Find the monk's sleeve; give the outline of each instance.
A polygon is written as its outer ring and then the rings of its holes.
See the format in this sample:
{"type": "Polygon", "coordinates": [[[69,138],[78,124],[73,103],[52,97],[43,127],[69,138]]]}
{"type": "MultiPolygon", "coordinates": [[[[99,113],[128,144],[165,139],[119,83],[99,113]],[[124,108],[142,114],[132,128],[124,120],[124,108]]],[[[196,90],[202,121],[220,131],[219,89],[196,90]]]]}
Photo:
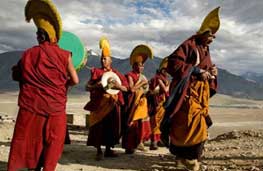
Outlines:
{"type": "Polygon", "coordinates": [[[118,75],[121,81],[122,85],[123,86],[125,86],[128,90],[129,87],[128,82],[125,76],[119,73],[118,75]]]}
{"type": "Polygon", "coordinates": [[[214,77],[216,78],[209,81],[210,93],[210,97],[211,97],[216,94],[218,86],[217,77],[214,77]]]}
{"type": "Polygon", "coordinates": [[[93,85],[94,84],[100,79],[101,73],[98,72],[100,71],[95,68],[92,68],[90,71],[90,77],[91,75],[89,82],[88,80],[88,84],[93,85]]]}
{"type": "Polygon", "coordinates": [[[22,81],[21,77],[22,79],[21,66],[21,60],[19,60],[19,61],[16,66],[15,64],[12,68],[12,79],[15,81],[21,82],[22,81]]]}
{"type": "Polygon", "coordinates": [[[25,51],[22,56],[22,57],[18,62],[17,64],[12,67],[12,79],[15,81],[21,82],[22,80],[22,69],[24,58],[29,54],[27,53],[29,52],[25,51]]]}
{"type": "Polygon", "coordinates": [[[193,74],[198,74],[200,73],[200,69],[197,67],[195,67],[190,63],[185,62],[190,55],[193,50],[187,43],[188,42],[185,42],[176,49],[168,58],[168,64],[167,71],[173,78],[177,78],[180,79],[186,77],[192,67],[193,69],[193,74]]]}

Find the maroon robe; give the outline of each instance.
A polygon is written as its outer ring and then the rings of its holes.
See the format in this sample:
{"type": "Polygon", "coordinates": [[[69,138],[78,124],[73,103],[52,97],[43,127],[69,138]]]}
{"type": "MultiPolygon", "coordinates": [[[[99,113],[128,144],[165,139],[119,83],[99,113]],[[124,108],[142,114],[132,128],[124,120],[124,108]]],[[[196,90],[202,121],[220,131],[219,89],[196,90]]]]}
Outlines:
{"type": "Polygon", "coordinates": [[[38,166],[43,166],[45,171],[54,171],[63,149],[66,127],[66,115],[65,110],[67,97],[66,96],[66,84],[68,79],[67,75],[68,59],[70,52],[61,49],[55,44],[44,42],[42,45],[36,46],[25,51],[21,59],[18,64],[18,70],[14,70],[13,76],[16,76],[20,74],[20,77],[13,78],[20,82],[20,91],[18,101],[20,109],[18,114],[11,146],[8,165],[8,171],[16,171],[22,168],[35,168],[38,166]]]}
{"type": "MultiPolygon", "coordinates": [[[[188,77],[189,76],[190,79],[186,81],[181,92],[179,97],[177,97],[176,101],[172,102],[173,105],[170,105],[169,108],[166,108],[166,113],[170,115],[172,129],[176,124],[178,116],[176,116],[177,112],[179,116],[181,110],[184,111],[187,107],[187,100],[190,94],[189,90],[189,86],[196,81],[200,80],[200,73],[199,69],[209,70],[213,65],[210,55],[208,45],[206,48],[202,46],[197,37],[198,36],[192,36],[187,40],[180,45],[168,58],[168,66],[167,71],[173,78],[170,88],[172,91],[180,81],[188,77]],[[197,61],[199,55],[200,63],[195,67],[197,61]]],[[[174,132],[170,132],[171,143],[170,147],[170,151],[178,157],[190,159],[200,159],[203,149],[204,142],[199,143],[192,146],[178,146],[172,143],[173,141],[173,135],[177,133],[174,132]]],[[[209,80],[210,93],[210,97],[216,93],[217,85],[217,80],[216,76],[214,80],[209,80]]]]}
{"type": "MultiPolygon", "coordinates": [[[[149,139],[151,133],[150,124],[149,120],[143,120],[141,119],[133,121],[133,113],[130,112],[134,104],[135,93],[129,91],[126,95],[127,101],[125,105],[124,113],[123,114],[125,119],[123,121],[123,132],[122,143],[122,147],[128,150],[133,150],[137,148],[137,147],[140,143],[149,139]]],[[[139,74],[133,71],[126,73],[126,77],[128,81],[128,77],[129,75],[132,79],[134,84],[139,81],[139,74]]]]}
{"type": "MultiPolygon", "coordinates": [[[[89,128],[89,133],[87,143],[87,145],[97,147],[103,145],[111,147],[119,143],[121,127],[121,115],[120,106],[124,104],[124,101],[123,96],[121,90],[118,94],[118,99],[117,103],[114,104],[114,108],[99,122],[89,128]]],[[[84,108],[86,110],[92,111],[96,110],[99,105],[101,97],[106,92],[102,89],[97,89],[99,90],[92,90],[90,93],[90,100],[84,108]]],[[[102,76],[106,71],[102,68],[93,68],[91,71],[91,77],[89,81],[91,83],[95,83],[101,81],[102,76]]],[[[116,73],[119,77],[123,86],[128,87],[127,81],[125,77],[115,69],[112,69],[112,72],[116,73]]]]}
{"type": "Polygon", "coordinates": [[[166,92],[160,87],[159,82],[160,79],[164,84],[169,82],[168,78],[160,73],[158,73],[150,80],[149,85],[149,91],[147,99],[148,101],[148,106],[150,118],[151,128],[152,129],[151,140],[153,142],[159,142],[160,140],[160,131],[159,129],[160,123],[164,115],[164,110],[161,111],[163,111],[161,115],[158,113],[158,116],[156,116],[158,111],[159,112],[160,112],[160,104],[161,106],[169,95],[170,94],[166,92]],[[158,85],[160,88],[158,93],[153,92],[158,85]]]}
{"type": "MultiPolygon", "coordinates": [[[[203,69],[207,70],[213,66],[210,55],[209,48],[208,48],[206,52],[203,47],[196,40],[196,38],[197,37],[193,36],[187,40],[178,47],[168,58],[168,64],[167,71],[172,77],[173,78],[171,83],[170,90],[173,90],[176,85],[180,81],[188,75],[191,68],[195,65],[197,58],[196,50],[198,49],[200,60],[200,62],[197,67],[201,69],[203,69]]],[[[192,74],[190,81],[187,82],[182,92],[181,96],[176,105],[169,113],[173,115],[178,111],[182,104],[184,98],[187,94],[187,90],[191,80],[197,79],[197,77],[192,74]]],[[[214,79],[209,81],[210,89],[210,93],[212,97],[216,92],[217,88],[217,87],[217,78],[214,79]]]]}

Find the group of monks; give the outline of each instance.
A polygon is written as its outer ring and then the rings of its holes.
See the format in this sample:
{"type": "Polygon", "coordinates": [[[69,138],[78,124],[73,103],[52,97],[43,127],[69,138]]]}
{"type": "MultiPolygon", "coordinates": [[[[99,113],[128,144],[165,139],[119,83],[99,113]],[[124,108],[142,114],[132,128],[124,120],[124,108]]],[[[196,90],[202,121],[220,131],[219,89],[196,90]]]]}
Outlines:
{"type": "Polygon", "coordinates": [[[163,104],[169,93],[169,82],[168,75],[166,71],[168,59],[165,58],[155,76],[148,82],[147,78],[143,75],[144,65],[147,58],[152,55],[151,49],[145,45],[137,45],[131,54],[130,61],[132,70],[125,75],[125,76],[112,67],[112,61],[109,47],[110,47],[107,39],[103,39],[100,41],[107,44],[102,46],[101,64],[101,68],[91,68],[91,77],[86,86],[86,90],[90,92],[90,101],[85,105],[84,109],[90,111],[89,124],[89,132],[87,144],[97,148],[96,160],[100,160],[104,157],[116,157],[117,155],[111,148],[118,144],[121,136],[122,136],[122,146],[127,154],[133,154],[136,148],[144,150],[143,142],[151,138],[152,143],[151,144],[150,149],[155,150],[157,149],[157,144],[160,140],[160,133],[159,126],[164,114],[163,104]],[[111,72],[116,74],[121,81],[112,80],[110,76],[108,79],[111,89],[119,90],[118,94],[111,94],[107,92],[107,88],[103,87],[101,81],[104,74],[110,72],[111,72]],[[104,156],[101,148],[102,145],[106,146],[104,156]]]}
{"type": "MultiPolygon", "coordinates": [[[[217,78],[218,70],[211,60],[209,49],[209,45],[213,40],[220,24],[218,13],[220,8],[216,8],[207,15],[197,33],[186,40],[172,53],[163,59],[154,77],[149,80],[143,75],[144,64],[147,59],[152,57],[152,50],[146,45],[139,45],[134,48],[130,56],[131,71],[124,75],[111,66],[112,62],[109,41],[105,38],[100,39],[101,57],[101,68],[91,68],[91,76],[86,86],[86,90],[90,92],[90,100],[83,108],[90,111],[89,130],[87,145],[97,147],[96,160],[101,160],[105,157],[117,157],[118,155],[112,148],[121,141],[126,154],[133,154],[136,149],[145,150],[144,141],[151,139],[150,150],[156,150],[160,142],[164,143],[176,157],[176,167],[196,171],[200,170],[200,163],[205,141],[208,135],[207,129],[212,123],[208,112],[209,100],[217,91],[217,78]],[[106,87],[102,82],[102,78],[108,73],[112,74],[106,79],[106,87]],[[105,146],[105,152],[102,151],[101,146],[105,146]],[[172,77],[171,82],[168,78],[168,74],[172,77]]],[[[18,171],[25,168],[32,171],[54,171],[58,161],[63,151],[66,131],[66,111],[67,91],[68,87],[79,83],[79,79],[71,58],[71,52],[61,49],[57,44],[62,32],[61,19],[53,3],[49,0],[29,0],[25,8],[26,21],[33,19],[37,29],[37,39],[39,44],[25,51],[21,59],[12,69],[12,78],[19,83],[20,90],[18,100],[19,109],[11,145],[8,163],[8,171],[18,171]]]]}

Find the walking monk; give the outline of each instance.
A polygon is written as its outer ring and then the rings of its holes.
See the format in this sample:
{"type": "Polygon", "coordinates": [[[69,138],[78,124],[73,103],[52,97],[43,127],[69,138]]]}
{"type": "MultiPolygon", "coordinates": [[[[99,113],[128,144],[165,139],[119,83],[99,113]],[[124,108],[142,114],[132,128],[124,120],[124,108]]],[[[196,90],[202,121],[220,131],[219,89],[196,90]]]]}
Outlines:
{"type": "Polygon", "coordinates": [[[124,100],[123,98],[122,91],[127,91],[128,84],[125,77],[115,69],[113,69],[111,65],[112,63],[109,41],[105,38],[101,38],[100,43],[100,48],[102,49],[101,60],[101,68],[91,68],[91,77],[86,86],[86,90],[90,92],[90,100],[83,109],[90,111],[89,128],[89,133],[87,143],[88,146],[93,146],[97,148],[96,160],[101,160],[105,157],[117,157],[117,154],[111,149],[115,145],[119,143],[121,127],[121,113],[120,106],[124,104],[124,100]],[[104,156],[101,147],[102,145],[106,146],[104,156]],[[104,85],[105,79],[107,84],[108,85],[104,85]]]}
{"type": "Polygon", "coordinates": [[[11,145],[8,164],[8,171],[17,171],[26,167],[29,170],[40,171],[43,166],[43,171],[54,171],[63,150],[66,128],[66,115],[65,111],[67,98],[67,86],[79,83],[78,77],[73,65],[70,52],[63,50],[58,47],[57,42],[60,38],[62,29],[61,19],[53,3],[49,0],[29,0],[25,8],[26,21],[30,21],[32,17],[37,28],[37,39],[39,44],[25,51],[22,56],[17,65],[13,67],[13,79],[19,82],[20,90],[18,100],[19,110],[11,145]]]}
{"type": "Polygon", "coordinates": [[[146,77],[142,74],[144,69],[144,64],[147,58],[153,58],[152,51],[148,46],[144,45],[137,45],[133,50],[130,56],[130,63],[132,66],[132,71],[131,71],[125,75],[128,81],[129,87],[129,91],[126,96],[127,99],[124,111],[123,127],[123,131],[122,146],[125,150],[126,154],[132,154],[140,143],[140,150],[144,151],[143,141],[148,138],[149,138],[150,134],[150,125],[148,113],[147,100],[145,95],[148,90],[148,81],[146,77]]]}
{"type": "Polygon", "coordinates": [[[209,45],[213,40],[220,24],[218,12],[219,12],[219,7],[209,13],[207,17],[204,20],[198,32],[180,45],[168,58],[168,64],[167,71],[173,78],[171,85],[171,91],[170,96],[166,104],[166,115],[169,115],[171,126],[169,134],[170,136],[170,152],[176,156],[178,160],[178,165],[185,165],[188,169],[197,171],[200,167],[199,163],[205,142],[208,134],[207,129],[210,124],[209,122],[208,107],[209,98],[213,96],[216,92],[217,86],[217,69],[211,60],[209,49],[209,45]]]}
{"type": "Polygon", "coordinates": [[[166,99],[168,98],[169,94],[169,88],[170,82],[168,78],[168,74],[166,71],[168,62],[168,58],[167,57],[162,60],[158,70],[157,71],[156,75],[150,80],[149,85],[149,90],[147,99],[148,101],[148,106],[150,118],[151,128],[152,129],[151,140],[150,150],[155,150],[159,149],[157,144],[161,143],[160,141],[160,137],[161,133],[159,127],[160,129],[160,124],[163,118],[165,111],[163,105],[166,99]]]}

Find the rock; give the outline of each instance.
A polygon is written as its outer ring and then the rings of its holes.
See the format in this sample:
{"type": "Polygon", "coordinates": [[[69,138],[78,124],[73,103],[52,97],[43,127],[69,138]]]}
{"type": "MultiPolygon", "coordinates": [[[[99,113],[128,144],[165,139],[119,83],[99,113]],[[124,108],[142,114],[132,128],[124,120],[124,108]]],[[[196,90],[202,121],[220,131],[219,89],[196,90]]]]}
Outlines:
{"type": "Polygon", "coordinates": [[[251,166],[253,167],[249,170],[252,171],[260,171],[260,168],[258,168],[254,166],[251,166]]]}
{"type": "Polygon", "coordinates": [[[201,170],[203,171],[207,171],[208,170],[208,166],[203,164],[201,166],[201,170]]]}

